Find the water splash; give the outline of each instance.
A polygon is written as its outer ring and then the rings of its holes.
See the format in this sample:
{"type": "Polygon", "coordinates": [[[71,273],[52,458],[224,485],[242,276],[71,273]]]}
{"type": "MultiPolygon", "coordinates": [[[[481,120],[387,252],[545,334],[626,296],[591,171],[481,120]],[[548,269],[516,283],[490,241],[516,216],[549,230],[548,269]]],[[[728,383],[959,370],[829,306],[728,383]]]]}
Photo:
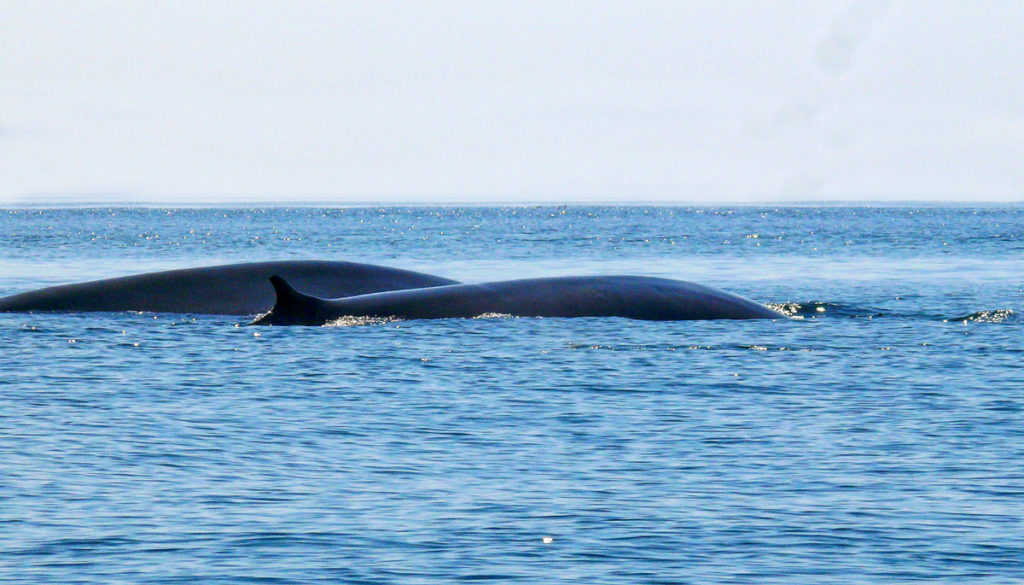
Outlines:
{"type": "Polygon", "coordinates": [[[322,326],[327,327],[352,327],[374,325],[381,325],[401,320],[394,317],[379,317],[357,316],[343,316],[336,319],[329,321],[322,326]]]}
{"type": "Polygon", "coordinates": [[[1020,317],[1016,312],[1010,309],[998,309],[994,310],[983,310],[974,312],[966,315],[943,319],[944,322],[961,322],[965,324],[972,322],[989,323],[1020,322],[1020,317]]]}
{"type": "Polygon", "coordinates": [[[819,301],[810,301],[808,302],[797,302],[767,303],[768,307],[780,312],[787,316],[799,319],[829,317],[871,318],[887,316],[887,313],[874,308],[819,301]]]}

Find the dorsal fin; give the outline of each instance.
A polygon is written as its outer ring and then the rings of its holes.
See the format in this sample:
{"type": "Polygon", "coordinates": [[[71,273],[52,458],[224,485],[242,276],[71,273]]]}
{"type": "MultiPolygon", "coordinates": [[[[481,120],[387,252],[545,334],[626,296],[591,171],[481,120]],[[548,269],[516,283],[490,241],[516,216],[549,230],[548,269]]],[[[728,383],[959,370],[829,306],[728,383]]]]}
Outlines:
{"type": "Polygon", "coordinates": [[[278,275],[274,275],[269,278],[276,295],[275,305],[270,312],[257,318],[252,324],[261,325],[290,325],[319,324],[323,321],[318,319],[322,299],[301,293],[294,289],[285,279],[278,275]]]}

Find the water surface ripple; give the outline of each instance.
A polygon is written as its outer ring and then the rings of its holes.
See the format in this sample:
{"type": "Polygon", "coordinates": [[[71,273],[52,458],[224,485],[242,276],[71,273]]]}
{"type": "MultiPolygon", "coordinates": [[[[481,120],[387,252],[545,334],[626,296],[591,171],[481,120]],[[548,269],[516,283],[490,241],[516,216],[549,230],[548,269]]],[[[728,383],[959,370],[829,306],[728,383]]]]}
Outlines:
{"type": "Polygon", "coordinates": [[[174,267],[249,260],[319,258],[385,263],[471,281],[565,273],[641,273],[701,281],[791,309],[798,320],[658,323],[611,319],[492,319],[385,322],[352,327],[253,328],[234,317],[137,314],[0,314],[0,582],[21,583],[799,583],[1008,583],[1024,581],[1024,335],[1024,208],[1018,207],[895,207],[691,208],[627,207],[183,209],[0,209],[0,294],[56,283],[174,267]]]}

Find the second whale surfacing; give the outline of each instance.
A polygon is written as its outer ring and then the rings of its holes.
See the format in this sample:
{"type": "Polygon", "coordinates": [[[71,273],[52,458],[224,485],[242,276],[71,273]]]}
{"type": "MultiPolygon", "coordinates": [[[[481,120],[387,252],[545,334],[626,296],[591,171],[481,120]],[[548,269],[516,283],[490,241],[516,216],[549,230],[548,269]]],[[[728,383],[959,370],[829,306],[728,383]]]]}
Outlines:
{"type": "Polygon", "coordinates": [[[270,278],[278,297],[274,309],[252,322],[258,325],[323,325],[345,317],[416,319],[470,318],[491,313],[523,317],[618,317],[643,320],[773,319],[784,318],[782,314],[746,298],[717,289],[685,281],[643,276],[594,276],[539,278],[472,284],[458,284],[427,288],[391,291],[334,299],[324,299],[298,292],[282,276],[276,275],[270,278]]]}
{"type": "Polygon", "coordinates": [[[453,284],[457,281],[422,273],[374,265],[340,261],[268,261],[172,270],[49,287],[0,298],[0,312],[32,312],[39,311],[84,312],[94,311],[121,312],[132,311],[147,312],[236,315],[254,315],[269,310],[274,304],[274,289],[267,283],[271,275],[283,275],[314,294],[335,297],[347,296],[399,289],[418,288],[453,284]]]}

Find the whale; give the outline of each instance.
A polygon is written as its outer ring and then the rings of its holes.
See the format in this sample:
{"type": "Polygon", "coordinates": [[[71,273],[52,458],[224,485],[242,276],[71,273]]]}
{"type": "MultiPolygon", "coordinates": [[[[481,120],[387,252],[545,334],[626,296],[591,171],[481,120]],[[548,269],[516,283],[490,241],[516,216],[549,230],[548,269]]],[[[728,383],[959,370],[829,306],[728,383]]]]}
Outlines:
{"type": "Polygon", "coordinates": [[[324,325],[345,317],[359,317],[409,319],[438,319],[469,318],[494,314],[521,317],[619,317],[642,320],[778,319],[784,315],[752,300],[721,290],[686,281],[644,276],[580,276],[537,278],[470,284],[455,284],[436,287],[388,291],[333,299],[328,299],[300,292],[280,274],[270,278],[277,296],[273,309],[252,321],[253,325],[324,325]]]}
{"type": "Polygon", "coordinates": [[[457,281],[433,275],[382,266],[349,262],[304,260],[242,263],[163,271],[56,286],[0,297],[0,312],[129,312],[144,312],[225,315],[253,315],[266,312],[275,304],[275,293],[268,279],[273,275],[282,275],[313,294],[328,297],[345,297],[385,291],[457,284],[457,281]]]}

